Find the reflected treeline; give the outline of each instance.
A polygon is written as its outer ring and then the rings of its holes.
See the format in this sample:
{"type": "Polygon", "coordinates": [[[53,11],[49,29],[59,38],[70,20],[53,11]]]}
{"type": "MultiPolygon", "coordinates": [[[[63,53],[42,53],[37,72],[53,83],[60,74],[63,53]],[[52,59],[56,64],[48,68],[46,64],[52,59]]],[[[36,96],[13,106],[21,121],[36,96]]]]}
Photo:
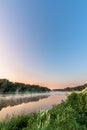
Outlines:
{"type": "Polygon", "coordinates": [[[28,97],[14,98],[15,97],[7,99],[5,98],[6,99],[1,98],[0,101],[0,110],[5,107],[10,106],[18,105],[18,104],[31,102],[35,101],[39,101],[39,100],[44,98],[48,98],[49,95],[41,95],[43,96],[39,95],[39,96],[32,97],[28,97]]]}

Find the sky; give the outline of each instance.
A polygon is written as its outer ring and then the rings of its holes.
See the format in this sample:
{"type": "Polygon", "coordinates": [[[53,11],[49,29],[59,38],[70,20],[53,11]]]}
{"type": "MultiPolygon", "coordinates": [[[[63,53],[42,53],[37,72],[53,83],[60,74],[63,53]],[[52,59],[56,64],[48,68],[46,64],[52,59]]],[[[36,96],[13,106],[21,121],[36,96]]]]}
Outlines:
{"type": "Polygon", "coordinates": [[[87,83],[87,0],[54,0],[56,1],[50,0],[0,0],[0,78],[6,78],[12,81],[16,81],[21,82],[32,84],[37,84],[51,88],[51,89],[56,88],[62,88],[76,86],[82,84],[87,83]]]}

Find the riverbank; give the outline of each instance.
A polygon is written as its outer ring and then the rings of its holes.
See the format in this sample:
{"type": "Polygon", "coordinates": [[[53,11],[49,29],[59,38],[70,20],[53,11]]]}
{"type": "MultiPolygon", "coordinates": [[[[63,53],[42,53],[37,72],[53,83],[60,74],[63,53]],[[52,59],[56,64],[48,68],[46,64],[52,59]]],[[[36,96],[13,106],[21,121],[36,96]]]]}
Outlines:
{"type": "Polygon", "coordinates": [[[64,130],[70,129],[75,130],[87,130],[87,90],[85,90],[78,93],[74,92],[68,96],[67,100],[62,102],[62,103],[56,106],[52,106],[54,107],[52,109],[37,113],[36,113],[14,117],[9,121],[7,120],[1,123],[0,124],[0,130],[32,130],[64,130]]]}

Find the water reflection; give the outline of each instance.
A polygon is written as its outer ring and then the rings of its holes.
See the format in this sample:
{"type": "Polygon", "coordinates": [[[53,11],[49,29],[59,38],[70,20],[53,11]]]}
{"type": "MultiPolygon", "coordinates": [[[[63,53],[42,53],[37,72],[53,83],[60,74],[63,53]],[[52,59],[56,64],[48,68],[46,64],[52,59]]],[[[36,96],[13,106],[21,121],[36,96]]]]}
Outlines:
{"type": "Polygon", "coordinates": [[[61,101],[66,99],[66,97],[67,99],[66,94],[62,93],[57,94],[59,93],[53,93],[55,94],[51,93],[49,97],[49,95],[42,95],[44,96],[37,98],[39,97],[33,97],[36,99],[32,102],[29,102],[25,103],[27,102],[20,104],[19,102],[19,105],[11,106],[5,107],[7,108],[2,108],[2,110],[0,112],[0,120],[7,119],[7,117],[10,118],[14,115],[15,116],[23,114],[27,114],[31,112],[36,112],[52,108],[53,106],[59,104],[61,101]]]}
{"type": "Polygon", "coordinates": [[[42,94],[36,95],[31,95],[33,94],[29,95],[31,94],[26,95],[22,94],[24,95],[0,95],[0,110],[4,107],[18,105],[19,104],[31,102],[35,101],[39,101],[41,99],[46,98],[50,95],[43,95],[45,94],[40,95],[42,94]]]}

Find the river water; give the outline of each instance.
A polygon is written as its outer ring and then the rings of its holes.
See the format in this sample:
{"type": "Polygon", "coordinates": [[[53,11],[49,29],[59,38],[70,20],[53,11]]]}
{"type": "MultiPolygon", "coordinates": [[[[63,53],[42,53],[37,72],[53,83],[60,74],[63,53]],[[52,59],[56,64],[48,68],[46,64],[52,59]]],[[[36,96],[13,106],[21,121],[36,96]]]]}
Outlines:
{"type": "Polygon", "coordinates": [[[8,95],[0,95],[0,121],[1,121],[8,118],[8,119],[12,117],[13,116],[15,116],[23,114],[27,114],[32,112],[36,112],[45,110],[50,109],[56,105],[60,103],[61,103],[61,101],[66,99],[67,98],[66,94],[67,96],[66,92],[52,92],[48,93],[43,93],[37,94],[39,93],[33,94],[24,94],[8,95]]]}

